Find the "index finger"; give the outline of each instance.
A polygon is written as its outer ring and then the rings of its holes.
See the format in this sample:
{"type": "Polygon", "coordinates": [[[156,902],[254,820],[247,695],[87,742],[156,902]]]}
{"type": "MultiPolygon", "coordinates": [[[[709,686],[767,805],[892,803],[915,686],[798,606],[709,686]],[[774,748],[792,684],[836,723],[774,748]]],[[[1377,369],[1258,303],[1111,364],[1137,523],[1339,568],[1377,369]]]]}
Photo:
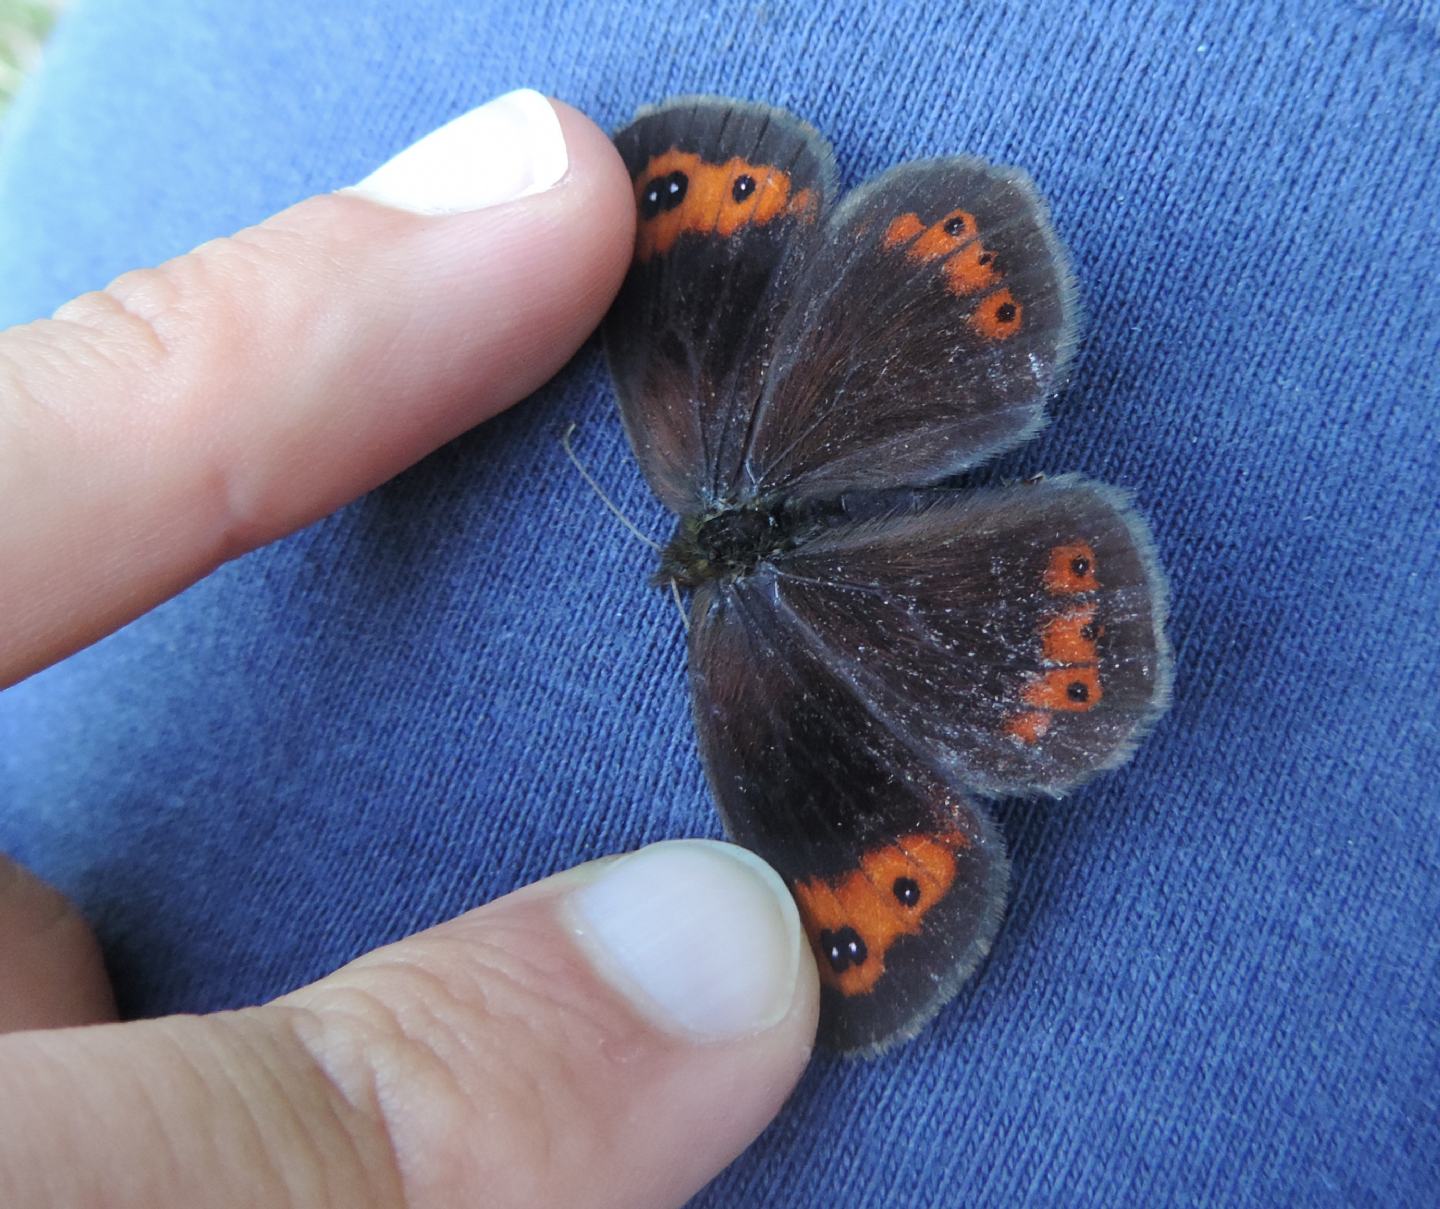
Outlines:
{"type": "Polygon", "coordinates": [[[361,195],[335,194],[310,199],[255,227],[79,298],[48,319],[0,333],[0,614],[7,622],[0,658],[0,687],[14,682],[121,626],[231,558],[322,517],[536,388],[564,363],[600,320],[628,265],[634,218],[628,176],[607,137],[582,114],[531,92],[509,94],[458,119],[394,158],[361,195]]]}

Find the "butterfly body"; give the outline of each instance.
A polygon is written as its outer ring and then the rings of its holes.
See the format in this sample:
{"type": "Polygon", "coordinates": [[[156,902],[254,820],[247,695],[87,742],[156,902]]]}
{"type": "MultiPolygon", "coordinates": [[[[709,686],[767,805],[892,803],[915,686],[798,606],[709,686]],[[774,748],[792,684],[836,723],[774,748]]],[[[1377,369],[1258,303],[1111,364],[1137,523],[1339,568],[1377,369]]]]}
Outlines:
{"type": "Polygon", "coordinates": [[[708,514],[696,514],[682,519],[671,542],[664,548],[654,582],[662,586],[674,582],[684,588],[692,588],[712,579],[731,579],[753,572],[760,562],[795,543],[799,527],[782,506],[762,504],[720,509],[708,514]]]}
{"type": "Polygon", "coordinates": [[[815,951],[823,986],[822,1037],[842,1051],[873,1053],[913,1033],[957,990],[988,950],[1003,913],[1009,865],[982,798],[1013,793],[1060,795],[1100,769],[1122,762],[1165,703],[1169,681],[1163,586],[1146,527],[1122,492],[1070,475],[973,492],[947,486],[950,477],[1035,433],[1074,348],[1073,288],[1043,206],[1024,175],[965,157],[903,165],[835,202],[833,157],[818,134],[781,110],[712,98],[686,98],[643,114],[616,139],[636,185],[637,255],[604,331],[627,433],[651,487],[680,518],[654,581],[691,590],[689,656],[695,725],[710,784],[729,834],[770,861],[790,884],[815,951]]]}
{"type": "Polygon", "coordinates": [[[795,499],[776,497],[725,507],[718,507],[682,518],[670,542],[663,549],[653,581],[658,587],[668,587],[672,581],[683,588],[695,588],[710,580],[729,582],[753,574],[782,554],[795,549],[836,523],[843,523],[862,511],[893,498],[894,493],[868,493],[833,499],[795,499]]]}

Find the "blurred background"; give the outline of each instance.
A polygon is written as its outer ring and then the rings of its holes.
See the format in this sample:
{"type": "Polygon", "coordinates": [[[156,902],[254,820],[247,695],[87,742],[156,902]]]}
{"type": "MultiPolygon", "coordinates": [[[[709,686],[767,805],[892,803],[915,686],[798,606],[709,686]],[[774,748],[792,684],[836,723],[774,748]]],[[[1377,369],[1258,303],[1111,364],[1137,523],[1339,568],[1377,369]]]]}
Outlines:
{"type": "Polygon", "coordinates": [[[0,114],[7,107],[25,76],[34,66],[39,57],[44,37],[65,0],[0,0],[0,114]]]}

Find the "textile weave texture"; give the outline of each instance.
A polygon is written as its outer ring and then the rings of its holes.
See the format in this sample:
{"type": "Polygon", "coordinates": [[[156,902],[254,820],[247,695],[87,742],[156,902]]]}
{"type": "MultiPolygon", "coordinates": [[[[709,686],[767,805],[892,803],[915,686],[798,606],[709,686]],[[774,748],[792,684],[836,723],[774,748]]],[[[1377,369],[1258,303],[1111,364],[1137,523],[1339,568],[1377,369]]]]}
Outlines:
{"type": "MultiPolygon", "coordinates": [[[[445,119],[516,85],[541,87],[617,128],[641,105],[678,93],[717,92],[789,106],[832,138],[848,185],[905,158],[966,152],[1028,168],[1073,256],[1086,316],[1073,378],[1041,437],[974,476],[977,483],[1073,469],[1131,490],[1152,523],[1171,582],[1176,702],[1131,764],[1059,803],[1003,803],[998,811],[1016,870],[1008,919],[981,977],[916,1041],[870,1063],[818,1058],[775,1126],[698,1200],[701,1205],[1434,1205],[1440,1198],[1440,830],[1437,826],[1440,575],[1440,19],[1430,3],[979,3],[493,4],[480,2],[87,0],[66,12],[41,75],[12,111],[0,160],[0,322],[33,319],[80,291],[350,181],[445,119]]],[[[108,640],[0,696],[0,845],[75,896],[100,934],[127,1014],[197,1011],[253,1003],[557,868],[667,836],[719,833],[694,750],[675,607],[645,583],[652,555],[608,517],[564,457],[557,435],[575,419],[580,453],[628,515],[657,537],[670,527],[625,448],[605,370],[593,345],[539,395],[328,520],[231,565],[108,640]]]]}

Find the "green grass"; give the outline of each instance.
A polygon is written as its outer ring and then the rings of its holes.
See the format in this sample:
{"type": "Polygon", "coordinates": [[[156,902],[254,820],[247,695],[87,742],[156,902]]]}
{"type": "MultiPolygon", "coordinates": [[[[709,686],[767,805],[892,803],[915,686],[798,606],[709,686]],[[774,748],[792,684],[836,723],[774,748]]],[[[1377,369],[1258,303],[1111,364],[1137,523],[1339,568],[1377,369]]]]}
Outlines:
{"type": "Polygon", "coordinates": [[[5,108],[38,58],[43,41],[63,0],[0,0],[0,112],[5,108]]]}

